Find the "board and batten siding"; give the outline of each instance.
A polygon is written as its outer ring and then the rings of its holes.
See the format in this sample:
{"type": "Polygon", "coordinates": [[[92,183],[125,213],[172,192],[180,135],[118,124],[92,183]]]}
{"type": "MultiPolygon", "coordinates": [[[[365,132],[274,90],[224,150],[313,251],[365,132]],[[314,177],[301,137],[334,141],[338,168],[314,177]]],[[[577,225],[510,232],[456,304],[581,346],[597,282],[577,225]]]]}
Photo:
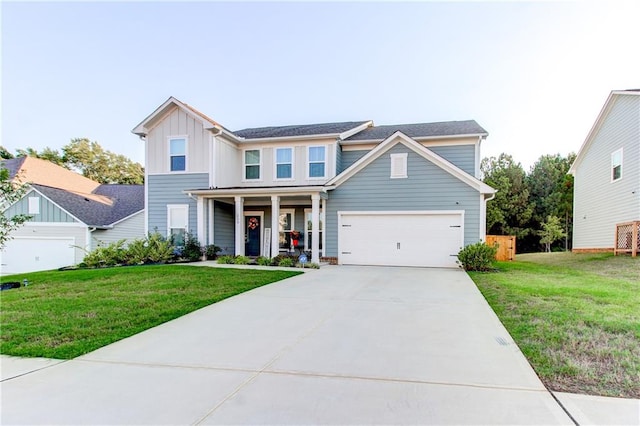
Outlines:
{"type": "MultiPolygon", "coordinates": [[[[470,145],[430,146],[425,146],[430,150],[466,172],[472,176],[475,176],[476,170],[476,152],[475,145],[469,144],[470,145]]],[[[351,151],[342,151],[341,160],[341,167],[339,173],[345,170],[369,152],[369,150],[359,150],[351,151]]]]}
{"type": "Polygon", "coordinates": [[[56,223],[26,222],[23,226],[11,232],[11,237],[47,238],[73,238],[74,255],[75,263],[81,263],[87,253],[84,249],[89,250],[87,238],[88,232],[88,227],[80,222],[70,223],[56,223]]]}
{"type": "Polygon", "coordinates": [[[640,219],[640,95],[618,95],[595,135],[589,148],[584,154],[581,162],[575,170],[574,199],[573,249],[610,249],[614,247],[615,224],[640,219]],[[622,179],[611,182],[611,154],[619,148],[623,148],[622,179]]]}
{"type": "Polygon", "coordinates": [[[125,219],[113,226],[113,228],[105,230],[96,230],[91,233],[91,248],[94,249],[101,245],[104,246],[121,240],[125,240],[125,246],[130,241],[139,238],[145,238],[144,213],[145,212],[141,211],[125,219]]]}
{"type": "Polygon", "coordinates": [[[182,173],[173,175],[151,175],[147,176],[148,200],[148,230],[152,233],[157,230],[163,236],[167,236],[167,204],[187,204],[189,207],[189,214],[188,233],[197,234],[197,204],[196,200],[183,193],[182,190],[193,189],[201,189],[208,188],[209,182],[209,177],[207,173],[189,174],[182,173]]]}
{"type": "Polygon", "coordinates": [[[154,127],[150,130],[146,138],[146,165],[148,174],[170,173],[169,147],[168,138],[172,136],[188,136],[186,159],[186,173],[193,173],[209,172],[209,166],[211,133],[205,129],[201,122],[177,107],[166,116],[154,127]]]}
{"type": "Polygon", "coordinates": [[[19,214],[32,215],[31,222],[71,223],[78,221],[74,218],[48,199],[37,192],[31,189],[24,197],[8,208],[5,212],[7,217],[12,217],[19,214]],[[29,197],[35,197],[39,199],[39,214],[29,214],[29,197]]]}
{"type": "Polygon", "coordinates": [[[417,154],[400,143],[382,155],[330,193],[327,201],[326,224],[326,256],[338,257],[338,211],[408,211],[417,210],[464,210],[464,244],[466,245],[480,241],[480,201],[479,192],[417,154]],[[394,153],[408,153],[407,167],[409,176],[404,179],[390,179],[390,155],[394,153]]]}

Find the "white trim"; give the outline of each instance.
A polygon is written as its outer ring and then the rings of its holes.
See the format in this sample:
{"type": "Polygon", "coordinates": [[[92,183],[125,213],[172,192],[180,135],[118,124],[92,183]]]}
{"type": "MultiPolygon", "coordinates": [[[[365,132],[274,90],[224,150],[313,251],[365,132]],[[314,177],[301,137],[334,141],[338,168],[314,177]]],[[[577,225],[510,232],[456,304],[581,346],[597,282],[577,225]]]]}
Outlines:
{"type": "MultiPolygon", "coordinates": [[[[171,238],[171,209],[182,209],[186,210],[186,221],[184,229],[185,229],[185,234],[189,232],[189,204],[166,204],[167,219],[166,238],[171,238]]],[[[174,229],[182,229],[177,227],[174,229]]]]}
{"type": "MultiPolygon", "coordinates": [[[[307,180],[323,180],[327,179],[328,159],[328,150],[327,145],[308,145],[306,151],[306,176],[307,180]],[[324,176],[318,176],[310,177],[310,149],[313,148],[320,148],[320,147],[324,148],[324,176]]],[[[313,164],[319,164],[319,161],[314,161],[313,164]]]]}
{"type": "Polygon", "coordinates": [[[208,199],[208,225],[209,223],[208,230],[208,236],[207,245],[214,244],[215,216],[215,199],[208,199]]]}
{"type": "MultiPolygon", "coordinates": [[[[286,214],[291,214],[291,220],[290,229],[288,230],[284,230],[283,232],[295,230],[295,213],[296,209],[294,207],[293,209],[289,208],[279,208],[279,215],[286,214]]],[[[291,248],[287,248],[281,249],[280,248],[278,243],[278,251],[283,250],[287,252],[289,252],[291,248]]],[[[279,236],[279,225],[277,230],[272,230],[272,236],[274,232],[275,233],[279,236]]],[[[279,202],[281,205],[282,201],[280,198],[279,202]]],[[[305,205],[309,205],[307,201],[305,205]]],[[[279,216],[278,218],[278,224],[279,222],[279,216]]]]}
{"type": "MultiPolygon", "coordinates": [[[[65,213],[78,222],[84,225],[84,226],[88,226],[88,225],[72,214],[55,202],[45,195],[39,191],[35,187],[31,186],[31,191],[37,192],[39,194],[44,198],[50,202],[59,209],[65,213]]],[[[7,208],[11,207],[24,198],[24,197],[14,203],[8,207],[7,208]]],[[[43,222],[46,223],[59,223],[57,222],[43,222]]],[[[26,194],[27,196],[30,192],[30,191],[26,194]]],[[[71,191],[67,191],[65,192],[69,192],[71,191]]]]}
{"type": "Polygon", "coordinates": [[[408,153],[391,153],[390,156],[390,179],[401,179],[408,178],[408,153]]]}
{"type": "MultiPolygon", "coordinates": [[[[423,138],[412,138],[427,148],[431,147],[462,146],[473,145],[477,144],[477,139],[453,140],[426,140],[423,138]]],[[[345,143],[341,143],[343,152],[371,150],[384,141],[377,140],[375,141],[362,141],[365,142],[360,144],[352,143],[347,144],[345,143]]],[[[482,135],[479,139],[483,139],[482,135]]],[[[361,141],[353,141],[357,143],[361,141]]]]}
{"type": "Polygon", "coordinates": [[[274,137],[250,138],[239,138],[240,144],[261,143],[267,143],[265,142],[274,143],[281,142],[286,143],[290,143],[290,141],[303,141],[325,139],[329,141],[334,140],[341,135],[338,133],[333,133],[329,134],[322,134],[306,135],[296,136],[274,137]]]}
{"type": "MultiPolygon", "coordinates": [[[[415,137],[411,138],[419,142],[426,141],[452,139],[476,138],[477,137],[486,138],[488,135],[488,133],[475,133],[473,134],[443,135],[415,137]]],[[[368,139],[364,140],[341,141],[341,145],[355,145],[378,144],[383,142],[387,139],[368,139]]],[[[462,140],[460,144],[471,144],[468,142],[462,142],[462,140]]],[[[452,145],[456,143],[450,143],[452,145]]]]}
{"type": "Polygon", "coordinates": [[[358,126],[352,129],[346,131],[342,133],[337,137],[341,141],[350,137],[364,130],[365,130],[371,126],[373,126],[373,120],[369,120],[358,126]]]}
{"type": "Polygon", "coordinates": [[[34,222],[28,221],[21,226],[26,227],[38,227],[42,226],[51,227],[68,227],[89,228],[86,224],[79,222],[34,222]]]}
{"type": "Polygon", "coordinates": [[[483,193],[493,194],[497,191],[483,182],[459,168],[398,130],[375,148],[366,154],[340,174],[327,182],[325,186],[333,186],[337,187],[366,167],[368,165],[395,146],[400,143],[409,148],[416,153],[473,188],[483,193]]]}
{"type": "Polygon", "coordinates": [[[186,194],[190,193],[194,195],[207,195],[215,197],[241,195],[246,197],[259,196],[276,195],[280,196],[293,195],[309,196],[314,193],[320,193],[322,195],[327,190],[332,188],[319,185],[317,186],[293,187],[281,187],[273,186],[261,188],[252,187],[234,188],[206,189],[183,190],[182,193],[186,194]]]}
{"type": "MultiPolygon", "coordinates": [[[[322,229],[318,228],[318,232],[322,234],[323,248],[319,250],[323,253],[323,257],[326,250],[326,246],[324,244],[325,239],[326,221],[326,217],[324,209],[320,205],[319,212],[319,222],[322,222],[322,229]]],[[[304,241],[304,245],[305,251],[309,251],[311,249],[308,245],[307,233],[311,233],[313,231],[307,229],[307,214],[312,214],[312,208],[304,208],[303,210],[304,218],[303,216],[304,222],[304,234],[305,236],[304,241]]]]}
{"type": "MultiPolygon", "coordinates": [[[[214,130],[218,132],[228,133],[221,128],[219,124],[205,119],[205,118],[195,112],[185,104],[174,97],[171,96],[162,104],[131,130],[131,132],[141,137],[145,137],[155,126],[147,127],[147,124],[161,114],[165,116],[171,113],[176,108],[181,110],[191,117],[203,124],[204,128],[209,131],[214,130]],[[175,108],[170,108],[172,103],[175,108]]],[[[158,123],[162,122],[164,120],[160,119],[158,123]]]]}
{"type": "Polygon", "coordinates": [[[143,211],[147,209],[142,209],[138,211],[115,222],[109,225],[111,227],[113,227],[124,221],[129,219],[139,214],[145,212],[143,211]]]}
{"type": "Polygon", "coordinates": [[[214,188],[217,186],[217,168],[216,161],[219,156],[218,152],[218,148],[217,137],[214,135],[210,135],[210,142],[209,146],[210,150],[208,169],[209,173],[209,187],[214,188]]]}
{"type": "MultiPolygon", "coordinates": [[[[145,236],[149,236],[149,214],[148,210],[149,202],[149,170],[148,172],[149,166],[144,167],[144,172],[145,176],[144,183],[144,224],[145,236]]],[[[149,165],[148,142],[145,138],[144,142],[145,144],[145,164],[149,165]]]]}
{"type": "Polygon", "coordinates": [[[41,210],[40,207],[40,197],[36,197],[31,196],[27,197],[28,205],[28,214],[31,215],[39,215],[41,210]]]}
{"type": "Polygon", "coordinates": [[[273,153],[274,168],[273,173],[274,181],[295,181],[295,156],[296,152],[295,147],[289,146],[283,146],[281,147],[273,147],[272,151],[273,153]],[[277,166],[280,164],[291,164],[291,176],[287,178],[278,178],[277,173],[277,166]],[[291,159],[290,163],[278,163],[277,154],[277,150],[283,150],[288,148],[291,152],[291,159]]]}
{"type": "MultiPolygon", "coordinates": [[[[246,220],[247,216],[260,216],[260,222],[259,227],[260,225],[259,240],[259,256],[263,256],[264,219],[264,211],[244,211],[243,219],[244,221],[244,229],[245,235],[247,232],[246,220]]],[[[243,240],[245,245],[246,246],[246,235],[243,240]]],[[[246,248],[245,246],[244,255],[246,255],[246,248]]]]}
{"type": "Polygon", "coordinates": [[[167,143],[168,166],[167,169],[169,173],[173,174],[182,172],[183,173],[187,172],[189,168],[188,165],[188,149],[189,139],[188,135],[171,135],[166,137],[167,143]],[[184,139],[184,148],[185,166],[184,170],[171,170],[172,155],[171,154],[171,140],[179,140],[184,139]]]}
{"type": "Polygon", "coordinates": [[[623,149],[622,147],[612,152],[610,158],[610,182],[612,183],[617,182],[622,180],[624,173],[624,169],[623,164],[624,160],[623,153],[623,149]],[[620,168],[620,177],[616,179],[614,179],[614,156],[619,153],[620,155],[620,160],[619,164],[620,168]]]}
{"type": "Polygon", "coordinates": [[[242,150],[242,164],[243,162],[242,171],[242,177],[241,182],[258,182],[262,181],[263,161],[263,148],[247,148],[242,150]],[[256,179],[248,179],[246,176],[246,166],[255,166],[256,164],[246,164],[246,151],[259,151],[259,161],[258,165],[259,169],[259,177],[256,179]]]}
{"type": "Polygon", "coordinates": [[[196,230],[197,234],[196,235],[200,244],[204,244],[206,236],[205,231],[205,202],[204,204],[205,198],[201,196],[198,196],[196,202],[196,230]]]}

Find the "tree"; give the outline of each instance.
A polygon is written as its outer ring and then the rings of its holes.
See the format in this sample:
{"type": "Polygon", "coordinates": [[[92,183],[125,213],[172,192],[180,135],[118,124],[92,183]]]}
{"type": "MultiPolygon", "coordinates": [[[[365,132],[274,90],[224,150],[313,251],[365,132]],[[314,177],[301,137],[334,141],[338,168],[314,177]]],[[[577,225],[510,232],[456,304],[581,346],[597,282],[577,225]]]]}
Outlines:
{"type": "Polygon", "coordinates": [[[539,233],[540,237],[540,243],[545,244],[545,252],[551,252],[551,244],[558,240],[566,235],[562,228],[559,218],[551,215],[547,217],[547,221],[542,223],[542,229],[539,233]]]}
{"type": "Polygon", "coordinates": [[[101,183],[108,184],[140,184],[144,183],[144,169],[140,164],[132,161],[126,157],[103,149],[97,142],[89,140],[85,138],[75,138],[67,145],[62,148],[65,164],[70,168],[75,169],[81,173],[86,177],[101,183]]]}
{"type": "Polygon", "coordinates": [[[485,183],[498,190],[494,199],[487,203],[487,229],[489,234],[506,235],[514,235],[519,239],[531,232],[528,225],[533,211],[533,207],[529,199],[529,192],[525,184],[525,173],[520,163],[516,163],[510,155],[502,153],[499,157],[493,157],[482,159],[481,168],[485,183]]]}
{"type": "Polygon", "coordinates": [[[31,147],[27,147],[26,149],[16,149],[17,157],[32,157],[41,159],[49,161],[60,166],[68,168],[65,163],[63,156],[56,150],[49,147],[45,147],[40,153],[35,149],[31,147]]]}
{"type": "Polygon", "coordinates": [[[533,205],[533,210],[531,227],[538,230],[549,215],[564,218],[565,250],[568,250],[568,241],[570,236],[573,211],[573,176],[567,174],[569,169],[575,158],[575,154],[571,153],[566,158],[558,154],[541,156],[533,166],[527,176],[526,183],[529,190],[530,199],[533,205]]]}
{"type": "Polygon", "coordinates": [[[10,159],[14,158],[13,154],[10,153],[5,147],[0,145],[0,158],[3,159],[10,159]]]}
{"type": "Polygon", "coordinates": [[[11,205],[23,197],[27,190],[27,185],[10,180],[9,170],[0,165],[0,210],[2,210],[0,216],[0,251],[11,238],[10,233],[18,228],[25,222],[31,218],[31,216],[20,214],[9,217],[6,209],[11,205]]]}

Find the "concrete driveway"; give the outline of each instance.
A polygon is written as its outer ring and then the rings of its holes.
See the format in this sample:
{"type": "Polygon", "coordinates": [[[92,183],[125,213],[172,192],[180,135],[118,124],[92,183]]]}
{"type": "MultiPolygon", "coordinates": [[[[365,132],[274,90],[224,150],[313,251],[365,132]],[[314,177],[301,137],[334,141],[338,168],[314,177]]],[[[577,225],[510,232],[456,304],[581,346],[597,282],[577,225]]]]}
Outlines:
{"type": "Polygon", "coordinates": [[[570,419],[543,386],[515,344],[466,274],[459,270],[370,267],[327,267],[242,294],[68,362],[43,364],[43,369],[2,382],[2,424],[572,424],[570,419]]]}

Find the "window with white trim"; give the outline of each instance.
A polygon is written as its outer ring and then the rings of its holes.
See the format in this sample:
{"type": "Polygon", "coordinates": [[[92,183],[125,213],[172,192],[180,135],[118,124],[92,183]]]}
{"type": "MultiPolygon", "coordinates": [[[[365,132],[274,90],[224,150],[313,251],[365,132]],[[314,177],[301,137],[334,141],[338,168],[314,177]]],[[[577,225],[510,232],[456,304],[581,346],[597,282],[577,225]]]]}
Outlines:
{"type": "Polygon", "coordinates": [[[295,219],[295,209],[280,209],[279,218],[279,250],[289,251],[292,247],[292,242],[291,233],[294,229],[295,219]]]}
{"type": "Polygon", "coordinates": [[[183,136],[178,138],[169,138],[169,145],[170,167],[170,171],[186,171],[186,150],[187,140],[183,136]]]}
{"type": "Polygon", "coordinates": [[[326,178],[326,146],[310,146],[308,149],[308,178],[326,178]]]}
{"type": "Polygon", "coordinates": [[[31,215],[35,215],[40,214],[40,198],[38,197],[28,197],[28,214],[31,215]]]}
{"type": "Polygon", "coordinates": [[[276,156],[275,154],[276,162],[276,179],[289,179],[293,178],[293,148],[276,148],[276,156]]]}
{"type": "MultiPolygon", "coordinates": [[[[305,216],[306,229],[305,242],[305,251],[311,250],[312,244],[312,209],[304,208],[305,216]]],[[[322,252],[323,246],[323,235],[324,211],[320,208],[319,217],[319,248],[322,252]]]]}
{"type": "Polygon", "coordinates": [[[623,153],[623,149],[621,148],[611,154],[611,182],[616,181],[622,178],[622,171],[623,153]]]}
{"type": "Polygon", "coordinates": [[[407,178],[407,161],[408,153],[393,153],[395,154],[390,154],[391,164],[390,179],[407,178]]]}
{"type": "Polygon", "coordinates": [[[170,238],[175,246],[183,246],[185,241],[185,237],[188,230],[188,226],[189,206],[186,204],[182,204],[178,205],[167,205],[167,237],[170,238]]]}
{"type": "Polygon", "coordinates": [[[261,151],[258,149],[251,150],[244,150],[244,180],[260,180],[261,176],[260,166],[261,164],[261,151]]]}

